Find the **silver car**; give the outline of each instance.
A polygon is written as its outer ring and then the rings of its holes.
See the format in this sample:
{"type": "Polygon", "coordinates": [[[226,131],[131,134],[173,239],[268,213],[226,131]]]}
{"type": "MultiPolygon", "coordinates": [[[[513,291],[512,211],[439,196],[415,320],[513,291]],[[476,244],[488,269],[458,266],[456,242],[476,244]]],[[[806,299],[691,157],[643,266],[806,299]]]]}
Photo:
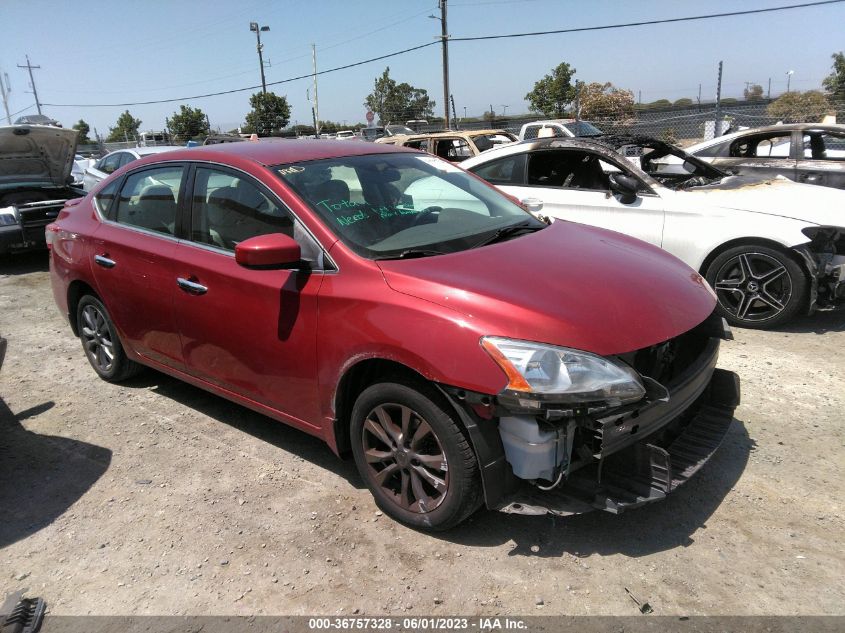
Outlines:
{"type": "Polygon", "coordinates": [[[184,146],[154,146],[152,147],[141,147],[119,150],[110,153],[85,170],[83,177],[83,191],[89,191],[98,183],[125,165],[138,159],[150,155],[178,149],[184,149],[184,146]]]}

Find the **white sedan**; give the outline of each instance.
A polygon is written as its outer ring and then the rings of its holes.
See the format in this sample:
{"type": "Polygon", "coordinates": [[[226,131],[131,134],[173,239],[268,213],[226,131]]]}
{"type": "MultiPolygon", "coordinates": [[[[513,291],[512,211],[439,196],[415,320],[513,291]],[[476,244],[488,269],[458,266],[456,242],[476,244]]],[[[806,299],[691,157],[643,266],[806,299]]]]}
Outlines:
{"type": "Polygon", "coordinates": [[[133,148],[113,151],[85,170],[82,179],[83,191],[89,191],[98,183],[125,165],[145,156],[177,149],[184,149],[184,146],[152,146],[133,148]]]}
{"type": "Polygon", "coordinates": [[[845,191],[798,184],[782,177],[767,180],[731,176],[661,141],[642,137],[609,136],[590,139],[541,139],[498,148],[462,162],[462,166],[522,201],[541,203],[543,215],[611,229],[661,246],[700,272],[717,292],[720,312],[735,325],[764,328],[782,324],[798,313],[832,309],[845,297],[845,191]],[[679,173],[661,173],[656,166],[668,156],[674,156],[683,166],[679,173]]]}

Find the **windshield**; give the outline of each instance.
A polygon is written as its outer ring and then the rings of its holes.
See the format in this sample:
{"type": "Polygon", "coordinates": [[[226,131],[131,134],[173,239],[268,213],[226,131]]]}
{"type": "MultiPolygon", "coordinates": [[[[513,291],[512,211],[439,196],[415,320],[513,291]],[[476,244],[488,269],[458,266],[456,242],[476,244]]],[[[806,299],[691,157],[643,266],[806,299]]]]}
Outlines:
{"type": "Polygon", "coordinates": [[[602,131],[590,123],[585,121],[575,121],[573,122],[565,123],[564,126],[575,136],[594,136],[601,135],[602,131]]]}
{"type": "Polygon", "coordinates": [[[504,228],[518,225],[529,230],[544,228],[544,224],[502,194],[453,165],[435,157],[409,153],[398,153],[343,157],[276,166],[275,171],[321,218],[326,225],[349,247],[364,258],[379,259],[444,254],[468,249],[487,243],[504,228]]]}

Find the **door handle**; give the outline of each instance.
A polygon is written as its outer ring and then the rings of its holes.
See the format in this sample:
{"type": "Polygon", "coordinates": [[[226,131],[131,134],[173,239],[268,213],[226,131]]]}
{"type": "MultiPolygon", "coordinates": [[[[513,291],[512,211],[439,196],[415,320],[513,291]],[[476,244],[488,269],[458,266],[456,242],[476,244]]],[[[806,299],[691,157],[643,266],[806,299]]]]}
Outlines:
{"type": "Polygon", "coordinates": [[[116,267],[116,262],[110,258],[100,255],[95,255],[94,259],[95,263],[105,268],[110,269],[116,267]]]}
{"type": "Polygon", "coordinates": [[[208,288],[196,282],[181,277],[177,278],[177,282],[178,286],[187,292],[192,294],[199,295],[205,294],[208,290],[208,288]]]}

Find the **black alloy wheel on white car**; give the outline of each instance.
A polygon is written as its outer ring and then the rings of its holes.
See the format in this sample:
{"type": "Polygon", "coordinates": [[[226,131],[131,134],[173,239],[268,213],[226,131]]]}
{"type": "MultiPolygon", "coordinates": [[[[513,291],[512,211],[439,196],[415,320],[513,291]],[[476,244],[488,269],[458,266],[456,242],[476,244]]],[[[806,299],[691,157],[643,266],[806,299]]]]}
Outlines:
{"type": "Polygon", "coordinates": [[[808,280],[805,272],[795,260],[783,251],[760,245],[745,245],[729,249],[717,256],[709,266],[705,276],[717,295],[719,312],[733,325],[750,328],[768,328],[780,325],[791,319],[806,305],[808,280]]]}

